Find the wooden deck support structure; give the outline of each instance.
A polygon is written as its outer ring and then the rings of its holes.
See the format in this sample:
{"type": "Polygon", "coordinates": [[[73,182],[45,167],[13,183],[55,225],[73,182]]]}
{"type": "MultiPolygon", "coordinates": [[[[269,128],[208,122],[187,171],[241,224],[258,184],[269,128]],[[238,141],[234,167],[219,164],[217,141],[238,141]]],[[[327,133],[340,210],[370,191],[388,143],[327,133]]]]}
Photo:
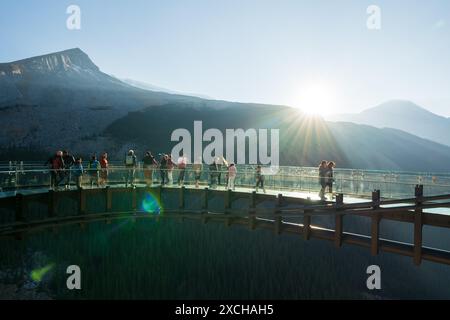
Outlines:
{"type": "Polygon", "coordinates": [[[141,212],[137,206],[138,200],[142,193],[149,192],[161,203],[162,195],[162,187],[147,188],[138,188],[108,187],[104,189],[85,189],[32,194],[25,195],[20,193],[11,197],[0,198],[0,207],[11,207],[14,214],[14,222],[0,224],[0,237],[13,237],[20,239],[27,233],[50,228],[54,230],[63,226],[77,224],[81,226],[96,221],[105,221],[110,222],[117,219],[131,218],[135,220],[143,218],[158,219],[172,218],[181,219],[200,219],[204,224],[208,221],[223,222],[227,225],[243,225],[252,230],[259,229],[269,229],[277,234],[286,233],[302,235],[305,240],[313,238],[331,241],[338,248],[345,244],[357,245],[368,248],[373,256],[382,251],[411,257],[415,265],[420,265],[423,260],[431,261],[450,265],[450,250],[423,247],[423,225],[450,229],[450,216],[426,212],[425,209],[440,208],[450,208],[450,194],[437,196],[423,197],[423,185],[416,185],[414,198],[382,201],[379,189],[373,191],[371,201],[360,203],[345,204],[343,194],[337,194],[335,203],[328,203],[270,194],[258,194],[254,191],[248,192],[234,192],[230,190],[189,189],[190,195],[199,197],[199,209],[191,209],[186,207],[186,187],[179,188],[178,201],[173,209],[164,208],[164,214],[156,215],[141,212]],[[414,242],[409,244],[380,238],[380,220],[400,221],[414,225],[414,242]],[[345,232],[343,227],[345,214],[369,218],[371,222],[371,230],[369,236],[345,232]],[[114,211],[113,194],[127,192],[133,194],[129,212],[114,211]],[[78,208],[71,216],[58,214],[58,201],[67,196],[78,200],[78,208]],[[36,220],[30,220],[27,216],[27,209],[33,201],[47,204],[48,210],[47,216],[36,220]],[[106,203],[103,212],[87,212],[87,198],[97,194],[104,195],[106,203]],[[327,215],[335,219],[335,226],[334,230],[312,225],[312,217],[318,215],[327,215]],[[224,196],[224,207],[215,209],[210,207],[209,196],[224,196]],[[232,199],[249,198],[248,208],[232,209],[232,199]],[[260,208],[256,206],[259,201],[273,201],[276,206],[260,208]],[[303,217],[303,223],[290,223],[290,217],[303,217]]]}

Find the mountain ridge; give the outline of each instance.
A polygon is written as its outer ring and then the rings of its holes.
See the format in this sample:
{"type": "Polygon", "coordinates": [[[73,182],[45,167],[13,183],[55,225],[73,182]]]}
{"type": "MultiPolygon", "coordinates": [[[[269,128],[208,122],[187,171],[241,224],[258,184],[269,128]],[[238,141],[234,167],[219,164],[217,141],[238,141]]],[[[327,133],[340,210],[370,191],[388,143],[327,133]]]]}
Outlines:
{"type": "Polygon", "coordinates": [[[424,108],[410,101],[397,99],[388,101],[354,114],[337,114],[326,117],[326,121],[337,122],[350,122],[358,124],[363,124],[373,126],[379,128],[389,128],[398,129],[426,139],[450,146],[450,118],[435,114],[424,108]]]}
{"type": "Polygon", "coordinates": [[[431,143],[411,135],[371,127],[327,122],[319,118],[312,118],[288,106],[208,100],[189,96],[150,91],[133,87],[101,71],[81,49],[71,49],[37,57],[19,60],[8,64],[22,71],[0,77],[0,117],[4,120],[0,129],[0,154],[11,158],[21,150],[37,150],[41,153],[52,153],[57,149],[68,149],[77,154],[87,155],[107,151],[112,158],[122,157],[125,151],[131,147],[143,151],[150,147],[169,152],[174,143],[171,139],[171,132],[178,128],[190,128],[195,120],[204,121],[204,126],[224,130],[228,128],[268,128],[280,129],[280,164],[314,166],[322,159],[337,160],[339,167],[401,170],[438,171],[447,170],[447,165],[450,161],[450,147],[431,143]]]}

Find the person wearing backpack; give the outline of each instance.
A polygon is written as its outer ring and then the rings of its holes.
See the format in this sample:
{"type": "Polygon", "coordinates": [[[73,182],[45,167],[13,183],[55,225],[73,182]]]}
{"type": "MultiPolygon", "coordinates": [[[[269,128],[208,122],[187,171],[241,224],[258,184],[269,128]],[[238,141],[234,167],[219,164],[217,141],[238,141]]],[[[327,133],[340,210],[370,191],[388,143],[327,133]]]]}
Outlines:
{"type": "Polygon", "coordinates": [[[127,188],[129,183],[132,187],[134,187],[134,183],[135,171],[137,165],[136,156],[134,152],[134,150],[129,150],[125,158],[125,166],[127,170],[126,182],[126,186],[127,188]]]}
{"type": "Polygon", "coordinates": [[[188,161],[187,157],[183,154],[178,160],[178,167],[179,171],[178,180],[178,185],[181,186],[184,184],[185,173],[188,161]]]}
{"type": "Polygon", "coordinates": [[[94,184],[94,182],[98,188],[99,186],[99,180],[100,164],[98,160],[97,159],[96,155],[93,155],[90,160],[88,166],[88,173],[90,178],[90,182],[91,188],[92,188],[94,184]]]}
{"type": "Polygon", "coordinates": [[[147,186],[152,186],[153,170],[157,165],[157,162],[154,157],[150,151],[147,151],[142,161],[143,161],[144,176],[146,181],[147,186]]]}

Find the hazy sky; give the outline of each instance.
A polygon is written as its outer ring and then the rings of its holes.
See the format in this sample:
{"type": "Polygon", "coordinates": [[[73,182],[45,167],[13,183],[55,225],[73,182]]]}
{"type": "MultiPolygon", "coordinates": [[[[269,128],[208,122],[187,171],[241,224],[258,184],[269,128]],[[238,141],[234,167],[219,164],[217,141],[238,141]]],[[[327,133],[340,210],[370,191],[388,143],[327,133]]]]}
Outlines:
{"type": "Polygon", "coordinates": [[[75,47],[83,49],[104,72],[123,78],[129,78],[184,92],[193,92],[225,100],[296,105],[305,100],[303,93],[307,91],[312,98],[319,97],[333,109],[328,112],[356,112],[389,99],[409,99],[439,114],[450,116],[450,1],[405,1],[399,0],[379,1],[351,0],[314,1],[218,0],[136,0],[130,1],[60,0],[1,0],[0,5],[0,62],[6,62],[75,47]],[[66,25],[66,9],[72,3],[81,7],[81,30],[67,30],[66,25]],[[369,16],[365,11],[370,4],[381,8],[381,30],[369,30],[365,24],[369,16]]]}

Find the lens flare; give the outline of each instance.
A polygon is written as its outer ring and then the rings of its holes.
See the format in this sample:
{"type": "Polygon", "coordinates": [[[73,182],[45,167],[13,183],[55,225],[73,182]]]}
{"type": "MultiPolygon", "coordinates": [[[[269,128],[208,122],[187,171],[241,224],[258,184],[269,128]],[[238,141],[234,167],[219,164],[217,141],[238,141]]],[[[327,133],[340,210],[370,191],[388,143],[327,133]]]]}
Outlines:
{"type": "Polygon", "coordinates": [[[145,195],[141,206],[143,211],[154,214],[161,214],[163,210],[163,209],[159,202],[155,196],[149,193],[145,194],[145,195]]]}
{"type": "Polygon", "coordinates": [[[48,265],[42,268],[33,270],[31,273],[31,279],[36,282],[38,282],[42,281],[43,278],[54,266],[53,262],[52,264],[48,264],[48,265]]]}

